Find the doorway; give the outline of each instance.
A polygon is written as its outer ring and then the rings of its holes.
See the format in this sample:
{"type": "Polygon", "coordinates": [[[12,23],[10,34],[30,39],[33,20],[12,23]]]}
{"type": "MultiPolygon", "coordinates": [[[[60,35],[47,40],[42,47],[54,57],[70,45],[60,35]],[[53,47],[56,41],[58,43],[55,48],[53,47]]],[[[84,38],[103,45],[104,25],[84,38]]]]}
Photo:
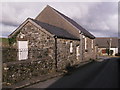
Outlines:
{"type": "Polygon", "coordinates": [[[23,60],[28,59],[28,41],[18,41],[18,60],[23,60]]]}

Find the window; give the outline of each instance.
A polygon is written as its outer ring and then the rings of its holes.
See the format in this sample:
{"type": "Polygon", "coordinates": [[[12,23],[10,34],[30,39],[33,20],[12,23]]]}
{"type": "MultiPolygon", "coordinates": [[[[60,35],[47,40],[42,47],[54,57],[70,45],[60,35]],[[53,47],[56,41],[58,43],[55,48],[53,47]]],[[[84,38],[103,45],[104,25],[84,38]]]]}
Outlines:
{"type": "Polygon", "coordinates": [[[85,38],[85,51],[87,48],[87,38],[85,38]]]}
{"type": "Polygon", "coordinates": [[[93,50],[94,46],[94,40],[92,40],[91,47],[93,50]]]}
{"type": "Polygon", "coordinates": [[[79,48],[80,50],[79,44],[76,48],[76,57],[78,60],[80,55],[79,48]]]}
{"type": "Polygon", "coordinates": [[[74,43],[70,42],[70,53],[73,53],[73,44],[74,43]]]}

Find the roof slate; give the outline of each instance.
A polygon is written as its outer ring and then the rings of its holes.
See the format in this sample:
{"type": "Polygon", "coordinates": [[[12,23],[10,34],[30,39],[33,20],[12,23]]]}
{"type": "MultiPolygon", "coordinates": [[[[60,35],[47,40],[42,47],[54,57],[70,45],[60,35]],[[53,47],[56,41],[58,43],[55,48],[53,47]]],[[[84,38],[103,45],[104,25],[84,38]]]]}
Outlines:
{"type": "Polygon", "coordinates": [[[88,37],[94,39],[96,37],[93,35],[84,28],[77,23],[75,21],[61,13],[55,9],[53,7],[53,11],[54,10],[58,13],[68,21],[79,30],[82,31],[83,34],[88,37]]]}
{"type": "Polygon", "coordinates": [[[61,28],[55,26],[45,23],[39,21],[34,19],[30,19],[41,27],[45,29],[45,30],[58,37],[59,38],[64,38],[68,39],[81,40],[79,38],[71,34],[65,30],[61,28]]]}

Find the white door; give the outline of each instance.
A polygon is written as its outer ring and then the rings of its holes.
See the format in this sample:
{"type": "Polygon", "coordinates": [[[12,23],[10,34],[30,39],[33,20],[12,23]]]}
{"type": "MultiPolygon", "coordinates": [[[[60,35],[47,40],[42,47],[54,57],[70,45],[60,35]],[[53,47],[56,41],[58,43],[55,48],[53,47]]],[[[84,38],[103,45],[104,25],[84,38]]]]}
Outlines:
{"type": "Polygon", "coordinates": [[[80,53],[79,51],[80,47],[78,45],[76,48],[76,58],[79,59],[80,53]]]}
{"type": "Polygon", "coordinates": [[[18,60],[23,60],[28,59],[28,41],[18,41],[18,60]]]}

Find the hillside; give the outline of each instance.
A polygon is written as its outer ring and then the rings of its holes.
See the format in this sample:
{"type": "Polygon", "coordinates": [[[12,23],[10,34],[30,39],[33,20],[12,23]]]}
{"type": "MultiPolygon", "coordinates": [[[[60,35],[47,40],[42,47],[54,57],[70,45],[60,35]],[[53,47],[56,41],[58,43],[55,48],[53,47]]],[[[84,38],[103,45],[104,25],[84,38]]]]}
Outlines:
{"type": "Polygon", "coordinates": [[[9,43],[8,38],[0,38],[0,47],[8,47],[9,45],[9,43]]]}

